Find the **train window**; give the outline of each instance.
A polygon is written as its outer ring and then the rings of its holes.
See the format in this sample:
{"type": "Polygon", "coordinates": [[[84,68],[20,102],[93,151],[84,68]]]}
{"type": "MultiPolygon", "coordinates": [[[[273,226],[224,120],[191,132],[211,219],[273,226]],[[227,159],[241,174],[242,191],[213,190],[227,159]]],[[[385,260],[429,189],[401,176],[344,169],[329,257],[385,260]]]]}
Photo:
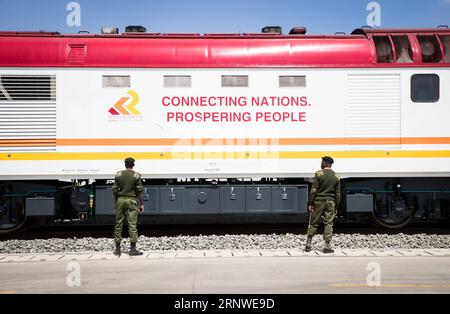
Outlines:
{"type": "Polygon", "coordinates": [[[430,103],[438,102],[440,98],[440,79],[438,75],[434,74],[417,74],[412,76],[411,81],[411,98],[413,102],[417,102],[430,103]]]}
{"type": "Polygon", "coordinates": [[[234,75],[236,76],[223,75],[222,78],[222,87],[248,87],[249,85],[249,77],[246,75],[234,75]]]}
{"type": "Polygon", "coordinates": [[[393,40],[396,52],[396,62],[399,63],[412,63],[413,61],[413,54],[411,45],[409,40],[407,36],[392,36],[392,40],[393,40]]]}
{"type": "Polygon", "coordinates": [[[437,63],[442,62],[442,53],[439,42],[436,36],[432,36],[426,35],[428,36],[417,36],[417,38],[419,42],[421,48],[422,60],[423,63],[437,63]]]}
{"type": "Polygon", "coordinates": [[[374,36],[373,39],[376,47],[377,57],[377,63],[393,63],[394,61],[394,56],[392,47],[389,36],[374,36]]]}
{"type": "Polygon", "coordinates": [[[175,87],[182,88],[190,88],[191,86],[191,76],[164,76],[164,87],[167,88],[177,88],[175,87]]]}
{"type": "Polygon", "coordinates": [[[107,75],[103,76],[103,88],[129,88],[131,85],[130,80],[130,76],[105,76],[107,75]]]}
{"type": "Polygon", "coordinates": [[[450,63],[450,36],[440,36],[440,39],[444,48],[444,52],[445,56],[444,59],[446,63],[450,63]]]}
{"type": "Polygon", "coordinates": [[[280,88],[289,87],[306,87],[306,76],[279,76],[279,86],[280,88]]]}
{"type": "Polygon", "coordinates": [[[52,101],[56,100],[56,76],[52,75],[0,75],[0,101],[52,101]]]}

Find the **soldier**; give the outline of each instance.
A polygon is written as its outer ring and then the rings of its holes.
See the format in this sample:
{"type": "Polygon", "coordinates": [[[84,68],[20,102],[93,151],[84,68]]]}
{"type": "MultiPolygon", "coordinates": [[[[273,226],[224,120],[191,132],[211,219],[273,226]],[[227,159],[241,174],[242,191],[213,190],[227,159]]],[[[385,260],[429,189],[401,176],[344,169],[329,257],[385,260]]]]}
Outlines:
{"type": "Polygon", "coordinates": [[[138,214],[144,212],[143,187],[141,181],[141,175],[133,170],[136,161],[132,158],[125,158],[125,164],[126,170],[120,171],[116,173],[115,180],[113,187],[113,192],[116,202],[116,207],[115,211],[116,217],[114,233],[116,246],[114,253],[114,255],[121,256],[121,250],[122,230],[124,217],[127,217],[131,245],[130,256],[135,256],[144,254],[136,249],[137,237],[138,237],[137,228],[138,214]],[[140,204],[138,213],[138,207],[137,198],[139,198],[140,204]]]}
{"type": "Polygon", "coordinates": [[[326,253],[335,253],[331,248],[331,244],[333,229],[333,223],[340,201],[340,178],[331,168],[335,160],[327,156],[322,158],[321,169],[320,171],[316,172],[310,194],[309,207],[310,214],[309,218],[308,237],[305,251],[310,253],[311,249],[312,239],[317,232],[317,231],[321,218],[323,218],[324,226],[324,234],[325,246],[323,252],[326,253]]]}

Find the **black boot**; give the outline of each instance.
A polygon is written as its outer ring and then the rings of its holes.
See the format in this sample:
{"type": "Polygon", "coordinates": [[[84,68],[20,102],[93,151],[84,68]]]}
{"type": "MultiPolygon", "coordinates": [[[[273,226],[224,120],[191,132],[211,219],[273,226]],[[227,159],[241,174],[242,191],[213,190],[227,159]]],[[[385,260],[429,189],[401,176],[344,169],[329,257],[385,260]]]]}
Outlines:
{"type": "Polygon", "coordinates": [[[311,252],[312,248],[312,237],[308,237],[307,239],[307,243],[305,248],[305,252],[311,252]]]}
{"type": "Polygon", "coordinates": [[[116,248],[113,254],[120,257],[121,255],[121,243],[119,242],[117,243],[116,244],[116,248]]]}
{"type": "Polygon", "coordinates": [[[137,250],[136,247],[136,243],[131,243],[131,247],[129,255],[132,256],[138,256],[143,255],[143,253],[137,250]]]}
{"type": "Polygon", "coordinates": [[[334,253],[334,250],[332,249],[331,248],[330,242],[325,242],[325,246],[323,252],[325,254],[329,254],[334,253]]]}

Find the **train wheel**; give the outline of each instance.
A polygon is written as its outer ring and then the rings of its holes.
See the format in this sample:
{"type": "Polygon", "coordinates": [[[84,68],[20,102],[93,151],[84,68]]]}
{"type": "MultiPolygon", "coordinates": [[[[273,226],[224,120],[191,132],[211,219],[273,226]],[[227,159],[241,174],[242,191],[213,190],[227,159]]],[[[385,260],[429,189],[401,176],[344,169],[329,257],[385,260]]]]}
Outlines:
{"type": "Polygon", "coordinates": [[[23,227],[26,221],[26,216],[23,204],[22,202],[13,202],[13,199],[9,197],[3,197],[0,201],[0,234],[5,234],[12,233],[17,231],[23,227]]]}
{"type": "Polygon", "coordinates": [[[405,227],[411,220],[414,214],[414,210],[408,209],[405,203],[402,199],[398,199],[393,201],[390,207],[390,210],[387,210],[386,204],[381,206],[377,206],[374,210],[372,214],[372,218],[375,223],[379,226],[390,229],[397,229],[405,227]]]}
{"type": "Polygon", "coordinates": [[[383,217],[384,218],[376,217],[378,216],[374,213],[373,213],[372,218],[376,225],[386,228],[391,229],[399,229],[404,227],[410,222],[411,218],[411,217],[401,220],[395,220],[387,218],[387,219],[383,217]]]}
{"type": "Polygon", "coordinates": [[[26,221],[26,219],[20,222],[21,223],[15,225],[11,224],[0,224],[0,234],[7,234],[15,232],[21,229],[25,223],[26,221]]]}

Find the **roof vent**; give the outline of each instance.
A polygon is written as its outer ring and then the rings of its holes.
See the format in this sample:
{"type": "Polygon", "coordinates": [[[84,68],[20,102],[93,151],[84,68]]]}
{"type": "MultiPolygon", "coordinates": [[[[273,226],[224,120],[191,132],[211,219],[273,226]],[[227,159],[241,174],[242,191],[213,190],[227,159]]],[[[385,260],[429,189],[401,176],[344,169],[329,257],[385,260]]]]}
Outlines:
{"type": "Polygon", "coordinates": [[[263,28],[262,28],[261,32],[263,33],[267,33],[282,34],[282,27],[278,26],[267,26],[263,28]]]}
{"type": "Polygon", "coordinates": [[[117,34],[119,33],[119,29],[118,28],[108,27],[102,27],[101,30],[101,34],[117,34]]]}
{"type": "Polygon", "coordinates": [[[307,29],[304,27],[294,27],[290,30],[289,34],[292,35],[305,35],[307,33],[307,29]]]}
{"type": "Polygon", "coordinates": [[[86,48],[86,44],[69,44],[69,52],[68,63],[71,65],[83,65],[85,60],[87,47],[86,48]]]}
{"type": "Polygon", "coordinates": [[[133,32],[146,33],[147,31],[145,27],[141,26],[127,26],[125,30],[125,32],[130,33],[128,32],[133,32]]]}

